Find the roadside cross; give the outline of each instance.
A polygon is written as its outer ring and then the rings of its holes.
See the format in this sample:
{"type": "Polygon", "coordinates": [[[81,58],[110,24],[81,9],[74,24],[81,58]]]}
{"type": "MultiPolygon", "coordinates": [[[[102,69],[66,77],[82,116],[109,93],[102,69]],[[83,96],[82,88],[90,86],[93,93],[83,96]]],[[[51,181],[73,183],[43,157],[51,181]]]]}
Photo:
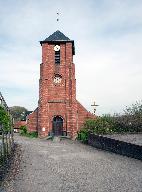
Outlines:
{"type": "Polygon", "coordinates": [[[95,114],[97,105],[98,106],[100,106],[96,104],[94,100],[94,102],[91,106],[94,107],[94,116],[95,114]]]}

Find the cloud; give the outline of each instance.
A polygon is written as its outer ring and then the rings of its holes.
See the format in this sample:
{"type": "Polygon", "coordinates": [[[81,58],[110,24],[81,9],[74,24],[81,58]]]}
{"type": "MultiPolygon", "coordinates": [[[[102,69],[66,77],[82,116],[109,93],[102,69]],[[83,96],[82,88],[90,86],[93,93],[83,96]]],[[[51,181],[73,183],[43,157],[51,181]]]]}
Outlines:
{"type": "Polygon", "coordinates": [[[38,41],[44,39],[58,29],[70,38],[75,40],[76,52],[74,59],[76,67],[77,91],[77,98],[86,106],[88,110],[92,110],[90,105],[95,100],[99,105],[97,112],[99,114],[106,113],[121,112],[124,107],[141,99],[142,93],[140,88],[142,85],[142,64],[141,66],[142,58],[141,54],[142,46],[142,40],[141,36],[142,28],[142,2],[139,0],[120,0],[116,1],[110,0],[95,1],[91,0],[66,1],[64,0],[58,1],[52,0],[40,2],[36,0],[10,1],[10,0],[0,2],[0,67],[0,84],[1,90],[6,98],[8,105],[18,105],[25,106],[30,109],[34,109],[37,105],[38,95],[39,64],[41,63],[41,47],[38,41]],[[60,20],[58,25],[56,21],[56,12],[60,11],[60,20]]]}
{"type": "MultiPolygon", "coordinates": [[[[128,35],[130,36],[125,36],[118,39],[114,41],[109,42],[105,41],[105,42],[98,46],[98,41],[94,46],[88,45],[83,48],[83,53],[78,57],[76,61],[77,73],[77,77],[79,78],[77,82],[77,94],[80,99],[84,105],[88,103],[87,101],[90,95],[90,103],[94,98],[99,105],[100,103],[100,107],[98,107],[98,113],[107,113],[120,112],[125,106],[135,102],[136,100],[140,100],[142,95],[141,87],[142,61],[141,48],[142,50],[142,43],[140,39],[140,35],[128,35]],[[85,55],[85,57],[82,58],[82,55],[85,55]],[[89,49],[91,51],[85,51],[89,49]]],[[[86,105],[89,110],[91,110],[90,106],[86,105]]]]}

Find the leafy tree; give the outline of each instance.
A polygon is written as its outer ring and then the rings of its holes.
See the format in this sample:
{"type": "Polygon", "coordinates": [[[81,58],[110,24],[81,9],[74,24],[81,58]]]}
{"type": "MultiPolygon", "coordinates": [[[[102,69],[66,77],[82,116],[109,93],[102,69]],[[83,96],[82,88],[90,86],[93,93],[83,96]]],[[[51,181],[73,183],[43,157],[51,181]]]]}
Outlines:
{"type": "Polygon", "coordinates": [[[136,102],[136,103],[131,105],[130,107],[126,107],[126,109],[124,111],[124,115],[116,117],[117,128],[118,127],[120,127],[122,129],[126,132],[142,132],[142,102],[136,102]]]}
{"type": "Polygon", "coordinates": [[[139,101],[135,102],[137,103],[131,105],[130,107],[126,107],[126,109],[124,111],[126,115],[133,115],[138,116],[142,116],[142,101],[137,102],[139,101]]]}
{"type": "Polygon", "coordinates": [[[12,115],[15,121],[19,121],[20,120],[24,117],[26,112],[28,111],[25,107],[17,106],[12,106],[14,107],[10,107],[10,112],[12,115]]]}
{"type": "Polygon", "coordinates": [[[9,131],[11,128],[12,124],[11,119],[9,115],[4,109],[1,105],[0,107],[0,124],[4,125],[3,126],[4,131],[9,131]]]}

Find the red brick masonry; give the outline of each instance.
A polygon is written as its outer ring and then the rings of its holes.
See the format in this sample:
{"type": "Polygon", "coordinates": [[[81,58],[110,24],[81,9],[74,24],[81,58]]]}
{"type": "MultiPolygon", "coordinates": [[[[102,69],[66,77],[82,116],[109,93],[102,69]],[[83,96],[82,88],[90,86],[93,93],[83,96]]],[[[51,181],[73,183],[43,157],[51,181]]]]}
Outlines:
{"type": "Polygon", "coordinates": [[[20,127],[23,126],[27,125],[27,122],[25,121],[18,121],[14,123],[14,132],[19,132],[20,127]]]}
{"type": "Polygon", "coordinates": [[[38,131],[39,137],[46,137],[52,130],[52,124],[54,116],[60,116],[63,120],[63,130],[67,131],[68,135],[72,137],[76,136],[77,132],[81,127],[84,122],[86,118],[94,118],[96,117],[86,110],[76,99],[76,87],[75,70],[75,66],[73,62],[72,42],[65,41],[67,42],[60,42],[60,56],[60,64],[55,64],[55,54],[54,47],[56,44],[56,42],[50,43],[46,42],[42,44],[42,63],[40,66],[39,94],[38,108],[28,116],[28,123],[27,123],[29,131],[38,131]],[[59,75],[61,79],[61,83],[55,83],[54,79],[56,75],[59,75]]]}

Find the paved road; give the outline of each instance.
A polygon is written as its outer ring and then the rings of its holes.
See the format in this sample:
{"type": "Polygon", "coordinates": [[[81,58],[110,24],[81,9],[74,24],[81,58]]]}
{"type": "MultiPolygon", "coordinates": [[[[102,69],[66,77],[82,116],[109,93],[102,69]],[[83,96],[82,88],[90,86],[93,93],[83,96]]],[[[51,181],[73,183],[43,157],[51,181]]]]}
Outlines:
{"type": "Polygon", "coordinates": [[[10,184],[10,188],[5,191],[22,192],[142,192],[142,163],[141,161],[129,158],[106,152],[75,142],[69,140],[59,141],[54,142],[37,139],[32,139],[16,136],[15,141],[22,145],[23,157],[21,164],[21,169],[15,180],[10,184]]]}

